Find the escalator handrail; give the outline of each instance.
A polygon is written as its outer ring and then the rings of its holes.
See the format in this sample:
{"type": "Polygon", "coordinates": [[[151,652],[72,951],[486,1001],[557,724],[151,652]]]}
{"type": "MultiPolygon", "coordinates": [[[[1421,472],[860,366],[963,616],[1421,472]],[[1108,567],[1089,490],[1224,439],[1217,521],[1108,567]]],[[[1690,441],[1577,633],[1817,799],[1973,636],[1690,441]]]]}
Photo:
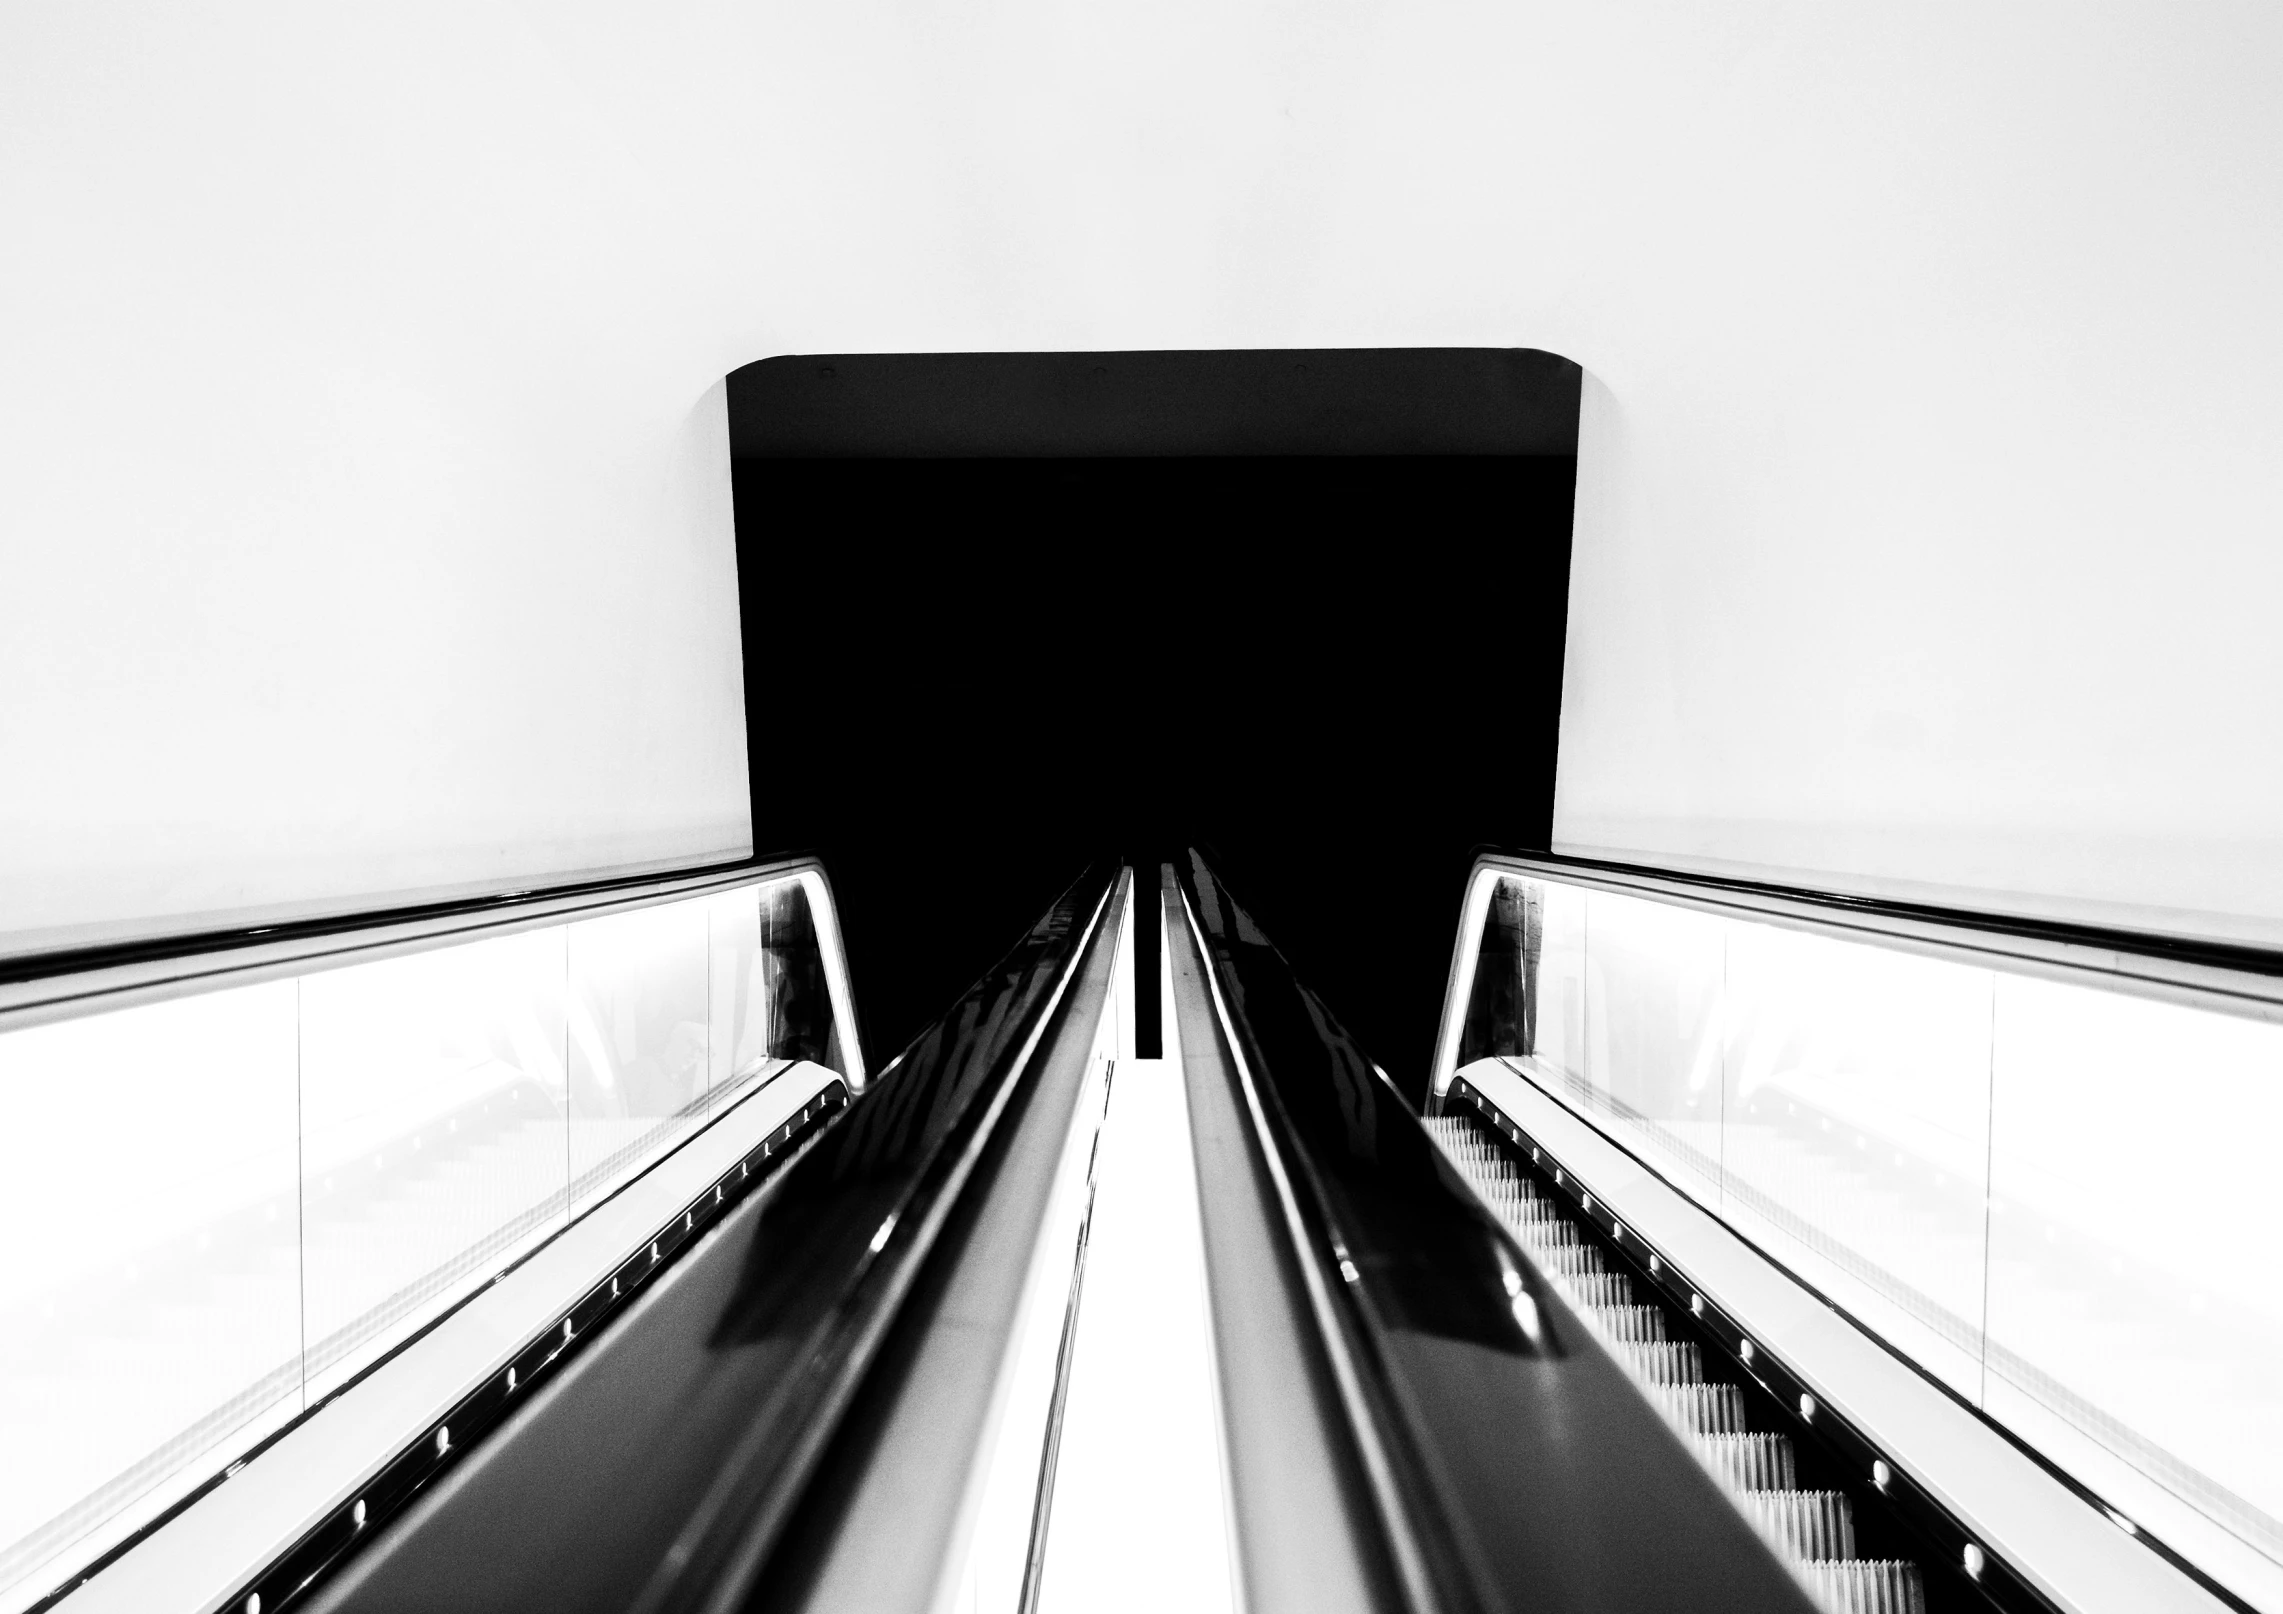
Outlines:
{"type": "Polygon", "coordinates": [[[822,863],[813,855],[750,857],[692,868],[537,884],[523,888],[344,911],[253,913],[226,924],[0,952],[0,1030],[304,971],[310,968],[424,950],[758,884],[798,878],[806,891],[827,969],[828,990],[851,1086],[859,1089],[867,1077],[849,996],[837,909],[822,863]]]}
{"type": "Polygon", "coordinates": [[[1475,860],[1468,887],[1487,875],[1508,874],[1584,885],[1739,917],[1766,920],[1983,963],[1993,957],[2091,984],[2224,999],[2283,1002],[2283,946],[2228,937],[1938,903],[1543,851],[1484,851],[1475,860]]]}

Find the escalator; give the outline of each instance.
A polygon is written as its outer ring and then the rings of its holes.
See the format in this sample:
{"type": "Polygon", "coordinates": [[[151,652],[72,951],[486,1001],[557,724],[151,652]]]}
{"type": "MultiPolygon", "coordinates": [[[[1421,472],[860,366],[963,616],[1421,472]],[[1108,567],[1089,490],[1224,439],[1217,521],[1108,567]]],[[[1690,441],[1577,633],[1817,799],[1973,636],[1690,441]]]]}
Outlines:
{"type": "Polygon", "coordinates": [[[1163,967],[1166,1101],[1187,1119],[1197,1216],[1161,1209],[1164,1242],[1192,1241],[1202,1273],[1232,1607],[1250,1610],[1784,1610],[1908,1614],[2058,1608],[1905,1477],[1605,1205],[1487,1095],[1461,1081],[1423,1120],[1301,981],[1211,868],[1194,853],[1176,864],[1088,870],[985,978],[854,1098],[822,1099],[695,1203],[661,1248],[604,1284],[593,1312],[517,1357],[476,1423],[421,1448],[414,1480],[352,1501],[242,1589],[247,1614],[525,1608],[644,1611],[1058,1609],[1054,1521],[1078,1517],[1073,1476],[1105,1465],[1058,1463],[1088,1299],[1097,1166],[1131,1083],[1153,1079],[1163,967]]]}
{"type": "Polygon", "coordinates": [[[1869,1519],[1859,1534],[1853,1497],[1843,1490],[1802,1485],[1800,1456],[1791,1434],[1760,1428],[1752,1393],[1763,1386],[1745,1373],[1708,1370],[1703,1343],[1685,1336],[1678,1317],[1659,1297],[1643,1292],[1584,1230],[1592,1224],[1568,1216],[1552,1184],[1543,1187],[1503,1136],[1480,1121],[1453,1115],[1426,1123],[1455,1164],[1578,1317],[1666,1417],[1746,1516],[1834,1614],[1923,1614],[1927,1607],[1924,1572],[1910,1559],[1877,1555],[1869,1519]]]}
{"type": "Polygon", "coordinates": [[[776,1559],[789,1519],[845,1465],[850,1419],[927,1302],[931,1254],[957,1255],[979,1208],[994,1201],[1010,1143],[1036,1111],[1053,1109],[1090,1040],[1110,957],[1101,937],[1115,873],[1101,870],[1074,885],[991,974],[871,1083],[867,1093],[735,1200],[630,1307],[545,1382],[502,1381],[507,1395],[528,1397],[492,1436],[437,1473],[388,1521],[357,1500],[337,1559],[265,1578],[260,1609],[683,1609],[744,1607],[776,1559]]]}

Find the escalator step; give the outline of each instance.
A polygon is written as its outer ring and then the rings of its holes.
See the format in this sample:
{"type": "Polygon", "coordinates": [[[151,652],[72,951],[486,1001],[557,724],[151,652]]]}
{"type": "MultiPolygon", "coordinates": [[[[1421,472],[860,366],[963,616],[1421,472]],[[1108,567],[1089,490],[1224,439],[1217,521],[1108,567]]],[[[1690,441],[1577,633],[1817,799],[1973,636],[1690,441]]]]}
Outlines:
{"type": "Polygon", "coordinates": [[[1519,1242],[1548,1275],[1558,1280],[1579,1275],[1604,1275],[1607,1270],[1599,1252],[1575,1242],[1565,1243],[1545,1242],[1523,1237],[1519,1242]]]}
{"type": "Polygon", "coordinates": [[[1925,1593],[1919,1569],[1906,1561],[1858,1561],[1851,1500],[1841,1492],[1800,1490],[1794,1448],[1790,1436],[1749,1430],[1745,1388],[1738,1383],[1706,1382],[1703,1354],[1694,1340],[1671,1340],[1665,1308],[1637,1302],[1630,1275],[1609,1270],[1609,1262],[1555,1198],[1542,1190],[1470,1120],[1454,1117],[1428,1120],[1429,1130],[1515,1240],[1683,1436],[1748,1520],[1829,1614],[1926,1614],[1925,1593]]]}
{"type": "Polygon", "coordinates": [[[1697,1384],[1655,1385],[1654,1397],[1684,1434],[1739,1434],[1747,1432],[1743,1391],[1733,1384],[1697,1384]]]}
{"type": "MultiPolygon", "coordinates": [[[[1604,1272],[1579,1274],[1566,1280],[1564,1286],[1565,1292],[1575,1305],[1590,1309],[1632,1307],[1634,1303],[1631,1281],[1626,1275],[1604,1272]]],[[[1658,1334],[1648,1337],[1663,1338],[1661,1329],[1658,1334]]]]}
{"type": "Polygon", "coordinates": [[[1633,1344],[1662,1343],[1666,1338],[1665,1319],[1661,1308],[1645,1305],[1595,1305],[1588,1302],[1583,1308],[1585,1314],[1605,1340],[1633,1344]]]}
{"type": "Polygon", "coordinates": [[[1927,1614],[1922,1578],[1916,1564],[1895,1560],[1870,1561],[1821,1561],[1802,1565],[1802,1578],[1830,1614],[1927,1614]]]}
{"type": "Polygon", "coordinates": [[[1745,1513],[1771,1543],[1790,1556],[1806,1561],[1851,1560],[1857,1556],[1851,1503],[1843,1493],[1827,1491],[1746,1490],[1738,1496],[1745,1513]]]}
{"type": "Polygon", "coordinates": [[[1695,1385],[1704,1383],[1701,1351],[1693,1341],[1673,1342],[1668,1341],[1636,1344],[1618,1343],[1612,1346],[1613,1354],[1641,1380],[1652,1385],[1695,1385]]]}
{"type": "Polygon", "coordinates": [[[1710,1434],[1695,1437],[1694,1444],[1707,1466],[1733,1490],[1744,1492],[1791,1490],[1796,1489],[1796,1461],[1789,1436],[1769,1434],[1710,1434]]]}

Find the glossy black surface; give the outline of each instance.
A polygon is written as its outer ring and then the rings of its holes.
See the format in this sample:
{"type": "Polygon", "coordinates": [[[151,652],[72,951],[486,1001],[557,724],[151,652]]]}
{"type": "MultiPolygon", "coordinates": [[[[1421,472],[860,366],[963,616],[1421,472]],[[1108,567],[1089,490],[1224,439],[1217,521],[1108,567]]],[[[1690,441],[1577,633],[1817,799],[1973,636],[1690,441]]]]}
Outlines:
{"type": "Polygon", "coordinates": [[[1201,861],[1192,859],[1189,895],[1204,929],[1223,991],[1256,1076],[1273,1090],[1320,1204],[1327,1236],[1360,1276],[1349,1284],[1376,1323],[1457,1340],[1504,1354],[1535,1357],[1544,1349],[1517,1321],[1505,1274],[1520,1271],[1541,1301],[1545,1289],[1511,1253],[1510,1243],[1389,1083],[1382,1079],[1316,995],[1297,981],[1265,937],[1201,861]]]}
{"type": "Polygon", "coordinates": [[[786,355],[744,366],[727,377],[732,454],[737,458],[1094,457],[1108,456],[1575,455],[1582,373],[1577,363],[1539,350],[1476,348],[1329,349],[786,355]]]}
{"type": "MultiPolygon", "coordinates": [[[[393,1454],[384,1465],[234,1596],[240,1607],[282,1614],[301,1608],[364,1543],[375,1538],[498,1425],[572,1364],[620,1313],[637,1305],[647,1288],[673,1273],[677,1256],[698,1242],[803,1149],[811,1134],[848,1103],[847,1089],[836,1081],[792,1116],[654,1231],[653,1237],[531,1338],[511,1363],[478,1385],[393,1454]]],[[[73,1589],[66,1586],[28,1612],[39,1614],[73,1589]]]]}
{"type": "Polygon", "coordinates": [[[1485,843],[1543,845],[1551,823],[1574,469],[1563,456],[1231,457],[1210,458],[733,460],[756,845],[822,857],[837,902],[868,1051],[900,1048],[997,956],[1089,856],[1203,844],[1370,1054],[1423,1102],[1446,979],[1447,943],[1474,854],[1485,843]],[[950,860],[989,873],[913,940],[913,870],[950,860]],[[1057,660],[1075,641],[1098,647],[1080,677],[1057,660]],[[1041,807],[1037,778],[1089,781],[1041,807]],[[1323,879],[1330,865],[1365,870],[1360,878],[1323,879]]]}
{"type": "Polygon", "coordinates": [[[504,892],[487,892],[340,912],[254,914],[231,917],[230,922],[80,944],[58,945],[0,955],[0,985],[43,980],[130,965],[203,957],[239,948],[321,940],[389,927],[445,923],[472,917],[512,916],[517,910],[569,899],[627,897],[648,888],[783,867],[783,856],[758,856],[683,869],[531,886],[504,892]]]}
{"type": "Polygon", "coordinates": [[[1226,1491],[1241,1606],[1257,1614],[1373,1614],[1407,1607],[1402,1544],[1391,1539],[1371,1455],[1361,1443],[1332,1347],[1338,1339],[1318,1315],[1323,1298],[1303,1254],[1315,1241],[1295,1238],[1285,1181],[1257,1126],[1249,1088],[1216,1005],[1207,961],[1170,866],[1161,866],[1160,902],[1197,1180],[1226,1491]]]}
{"type": "Polygon", "coordinates": [[[1542,941],[1542,892],[1517,880],[1500,880],[1494,888],[1486,910],[1471,993],[1462,1022],[1457,1063],[1461,1067],[1479,1058],[1503,1054],[1532,1054],[1536,1052],[1537,969],[1542,941]]]}
{"type": "Polygon", "coordinates": [[[790,882],[761,892],[759,931],[768,995],[769,1057],[806,1060],[846,1075],[848,1067],[831,1003],[824,951],[805,884],[790,882]]]}
{"type": "Polygon", "coordinates": [[[1134,1058],[1152,1059],[1163,1058],[1162,929],[1159,919],[1161,903],[1156,893],[1149,893],[1149,900],[1137,901],[1132,950],[1134,1058]]]}
{"type": "MultiPolygon", "coordinates": [[[[1004,1404],[1004,1368],[1018,1346],[1032,1269],[1070,1146],[1113,988],[1119,914],[1115,897],[1040,1036],[1022,1080],[974,1165],[969,1181],[808,1484],[741,1614],[802,1614],[855,1607],[884,1614],[933,1610],[942,1593],[945,1573],[962,1562],[962,1528],[970,1524],[968,1489],[1004,1404]]],[[[1049,1302],[1067,1302],[1068,1269],[1046,1275],[1049,1302]]]]}
{"type": "Polygon", "coordinates": [[[1259,1089],[1271,1145],[1286,1161],[1318,1264],[1389,1466],[1390,1533],[1417,1541],[1427,1582],[1419,1600],[1441,1609],[1554,1610],[1616,1614],[1656,1609],[1808,1611],[1812,1604],[1665,1424],[1491,1218],[1412,1113],[1199,858],[1181,872],[1243,1056],[1259,1089]],[[1535,1342],[1507,1301],[1508,1273],[1519,1273],[1540,1321],[1535,1342]]]}
{"type": "Polygon", "coordinates": [[[1023,1072],[1018,1059],[1105,902],[1112,870],[1095,869],[1063,895],[1003,961],[884,1071],[855,1105],[564,1374],[322,1590],[311,1606],[345,1610],[678,1610],[735,1606],[795,1504],[1023,1072]]]}
{"type": "Polygon", "coordinates": [[[1518,848],[1484,848],[1540,865],[1555,879],[1566,869],[1619,875],[1679,894],[1762,896],[1821,909],[1875,931],[1881,919],[1999,937],[2013,937],[2105,953],[2167,961],[2266,977],[2283,976],[2283,949],[2242,942],[1861,895],[1518,848]]]}

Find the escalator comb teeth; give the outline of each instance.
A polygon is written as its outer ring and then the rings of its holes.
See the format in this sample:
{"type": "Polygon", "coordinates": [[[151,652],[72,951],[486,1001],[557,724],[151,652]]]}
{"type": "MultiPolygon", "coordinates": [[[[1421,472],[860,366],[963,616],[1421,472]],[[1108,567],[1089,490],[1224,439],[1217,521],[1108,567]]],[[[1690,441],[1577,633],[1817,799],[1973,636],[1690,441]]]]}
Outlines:
{"type": "Polygon", "coordinates": [[[1644,1344],[1664,1341],[1665,1337],[1664,1316],[1658,1307],[1639,1305],[1595,1305],[1588,1302],[1583,1308],[1605,1339],[1619,1342],[1644,1344]]]}
{"type": "MultiPolygon", "coordinates": [[[[1629,1307],[1634,1304],[1630,1279],[1621,1274],[1602,1272],[1598,1273],[1582,1273],[1568,1280],[1564,1289],[1576,1305],[1591,1310],[1629,1307]]],[[[1643,1338],[1663,1338],[1661,1332],[1643,1338]]]]}
{"type": "Polygon", "coordinates": [[[1611,1348],[1620,1361],[1632,1370],[1636,1377],[1653,1386],[1700,1384],[1704,1381],[1701,1354],[1696,1342],[1614,1343],[1611,1348]]]}
{"type": "Polygon", "coordinates": [[[1606,1274],[1606,1267],[1597,1252],[1581,1245],[1525,1240],[1519,1241],[1539,1266],[1558,1281],[1606,1274]]]}
{"type": "Polygon", "coordinates": [[[1918,1567],[1911,1563],[1894,1560],[1824,1561],[1800,1565],[1801,1577],[1830,1614],[1926,1614],[1926,1599],[1918,1567]]]}
{"type": "Polygon", "coordinates": [[[1740,1434],[1746,1432],[1744,1398],[1740,1387],[1730,1384],[1671,1384],[1653,1387],[1656,1400],[1680,1429],[1689,1434],[1740,1434]]]}
{"type": "Polygon", "coordinates": [[[1747,1490],[1737,1498],[1747,1516],[1779,1551],[1804,1561],[1854,1559],[1856,1550],[1851,1504],[1844,1494],[1831,1491],[1747,1490]]]}
{"type": "MultiPolygon", "coordinates": [[[[1509,1225],[1517,1240],[1535,1256],[1550,1258],[1568,1257],[1575,1264],[1587,1256],[1588,1248],[1577,1237],[1574,1229],[1566,1224],[1547,1222],[1531,1222],[1509,1225]]],[[[1598,1265],[1585,1270],[1601,1270],[1598,1265]]],[[[1597,1262],[1599,1253],[1593,1252],[1597,1262]]]]}
{"type": "Polygon", "coordinates": [[[1770,1434],[1715,1434],[1698,1436],[1693,1443],[1711,1471],[1734,1491],[1790,1491],[1797,1485],[1794,1451],[1789,1436],[1770,1434]]]}

